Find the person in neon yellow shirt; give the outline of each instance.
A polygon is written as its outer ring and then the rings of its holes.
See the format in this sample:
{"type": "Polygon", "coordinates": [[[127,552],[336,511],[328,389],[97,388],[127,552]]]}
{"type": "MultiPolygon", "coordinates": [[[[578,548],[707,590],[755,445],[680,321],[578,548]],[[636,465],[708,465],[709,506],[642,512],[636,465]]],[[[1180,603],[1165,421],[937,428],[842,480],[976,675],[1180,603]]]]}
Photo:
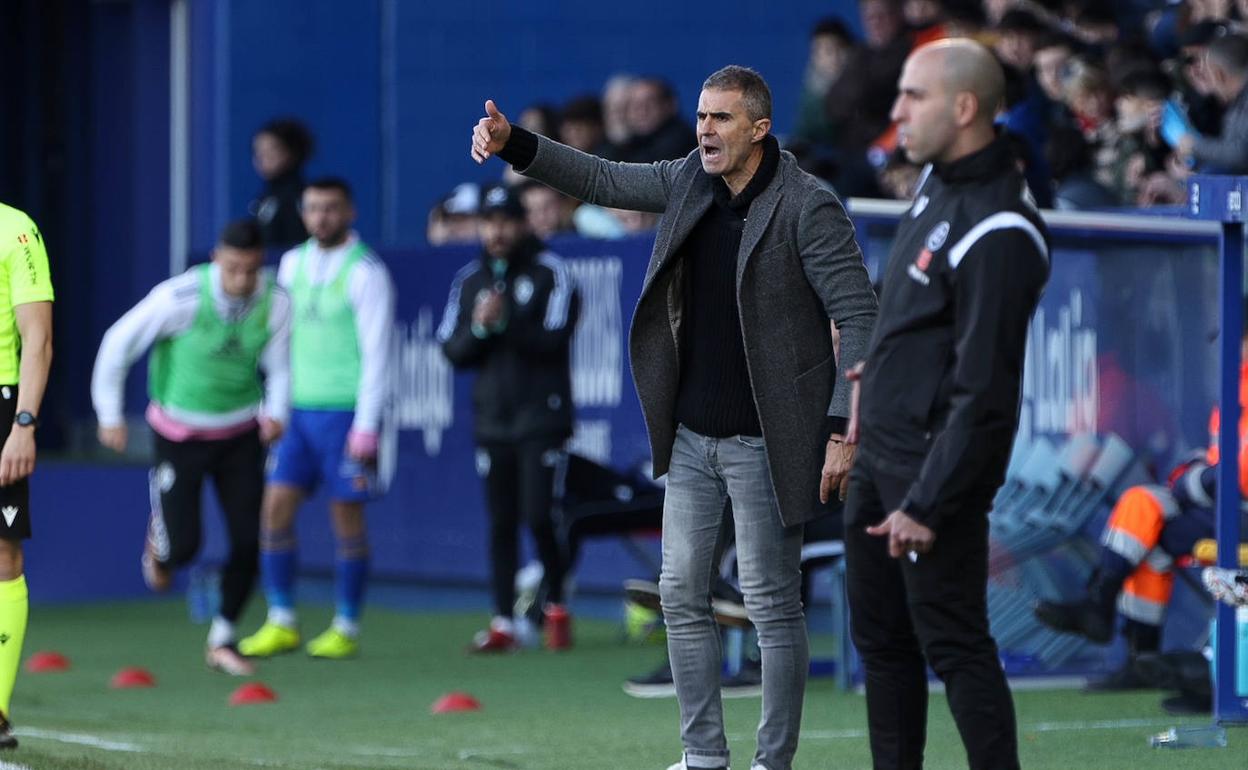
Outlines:
{"type": "Polygon", "coordinates": [[[43,238],[34,223],[24,212],[0,203],[0,439],[4,440],[0,456],[0,748],[15,748],[17,743],[10,726],[10,705],[27,624],[28,597],[25,579],[22,541],[31,536],[28,480],[36,463],[35,429],[39,407],[45,390],[52,353],[52,303],[54,296],[43,238]]]}

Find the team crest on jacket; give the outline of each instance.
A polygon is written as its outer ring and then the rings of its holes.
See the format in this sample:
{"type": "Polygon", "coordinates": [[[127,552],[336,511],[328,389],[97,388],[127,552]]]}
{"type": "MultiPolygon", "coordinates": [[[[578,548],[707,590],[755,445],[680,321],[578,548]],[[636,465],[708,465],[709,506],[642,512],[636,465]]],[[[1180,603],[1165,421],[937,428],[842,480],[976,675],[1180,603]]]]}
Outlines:
{"type": "Polygon", "coordinates": [[[526,276],[522,276],[516,281],[515,288],[515,298],[518,304],[525,305],[529,302],[533,295],[534,291],[534,286],[532,280],[526,276]]]}
{"type": "MultiPolygon", "coordinates": [[[[925,243],[927,251],[934,252],[940,249],[944,244],[950,231],[950,223],[947,221],[941,221],[929,231],[925,243]]],[[[925,265],[920,269],[926,269],[925,265]]]]}

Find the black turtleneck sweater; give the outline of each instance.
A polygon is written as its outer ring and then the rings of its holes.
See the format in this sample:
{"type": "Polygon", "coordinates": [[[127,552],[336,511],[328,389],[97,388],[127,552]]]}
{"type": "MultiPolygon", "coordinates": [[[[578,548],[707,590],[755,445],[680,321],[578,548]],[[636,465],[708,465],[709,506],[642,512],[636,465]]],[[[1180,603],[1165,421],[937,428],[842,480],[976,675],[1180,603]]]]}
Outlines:
{"type": "Polygon", "coordinates": [[[680,384],[675,411],[677,421],[696,432],[713,438],[737,435],[761,436],[761,429],[748,370],[740,324],[736,285],[737,263],[744,224],[752,203],[776,175],[780,157],[778,142],[769,135],[763,141],[763,156],[755,175],[735,198],[721,178],[713,178],[714,201],[676,253],[684,268],[680,384]]]}

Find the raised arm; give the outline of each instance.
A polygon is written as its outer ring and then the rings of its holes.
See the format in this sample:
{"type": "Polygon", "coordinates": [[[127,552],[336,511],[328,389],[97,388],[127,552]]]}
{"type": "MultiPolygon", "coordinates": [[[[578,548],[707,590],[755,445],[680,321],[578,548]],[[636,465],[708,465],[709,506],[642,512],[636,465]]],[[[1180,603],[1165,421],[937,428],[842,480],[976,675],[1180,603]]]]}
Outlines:
{"type": "Polygon", "coordinates": [[[485,102],[486,116],[479,120],[473,131],[471,155],[480,164],[494,155],[511,164],[517,172],[542,182],[577,199],[602,206],[660,213],[665,210],[670,200],[673,183],[689,158],[645,164],[615,162],[582,152],[509,123],[491,99],[485,102]]]}

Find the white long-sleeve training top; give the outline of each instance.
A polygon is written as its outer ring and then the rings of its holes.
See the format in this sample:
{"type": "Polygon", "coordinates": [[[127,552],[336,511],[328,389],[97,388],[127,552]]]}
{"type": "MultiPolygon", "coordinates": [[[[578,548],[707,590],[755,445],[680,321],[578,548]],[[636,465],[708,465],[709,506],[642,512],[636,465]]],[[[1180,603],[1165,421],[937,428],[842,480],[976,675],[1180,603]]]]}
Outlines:
{"type": "MultiPolygon", "coordinates": [[[[200,287],[198,271],[193,269],[161,282],[142,300],[116,322],[105,334],[98,352],[92,376],[91,390],[94,409],[101,427],[116,427],[124,422],[124,383],[130,366],[158,341],[179,335],[190,328],[199,309],[200,287]]],[[[283,423],[287,422],[290,407],[289,342],[291,303],[289,295],[280,285],[273,292],[268,322],[271,337],[261,354],[260,365],[266,376],[264,401],[262,406],[224,414],[203,414],[161,405],[163,415],[192,431],[212,431],[231,428],[250,421],[260,414],[283,423]]],[[[209,269],[215,310],[223,318],[238,318],[250,311],[273,273],[265,269],[255,293],[246,298],[231,297],[222,290],[219,268],[212,264],[209,269]]]]}

